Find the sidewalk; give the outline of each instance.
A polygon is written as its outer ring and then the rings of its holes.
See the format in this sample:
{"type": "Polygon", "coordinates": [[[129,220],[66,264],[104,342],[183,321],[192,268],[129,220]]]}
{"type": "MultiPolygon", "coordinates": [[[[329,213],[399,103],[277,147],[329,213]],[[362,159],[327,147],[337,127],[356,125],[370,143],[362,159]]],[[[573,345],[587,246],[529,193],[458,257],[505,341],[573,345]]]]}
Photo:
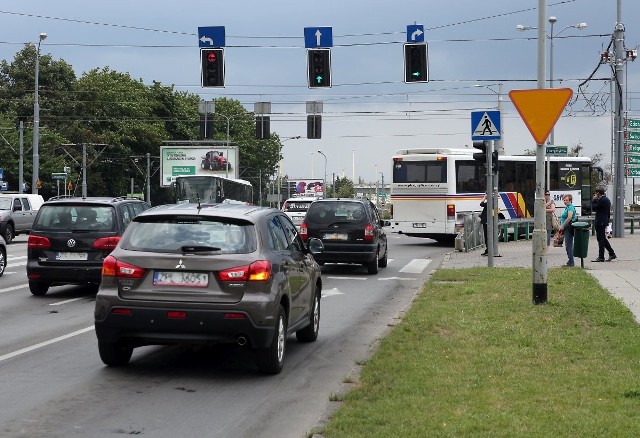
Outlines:
{"type": "MultiPolygon", "coordinates": [[[[589,247],[589,257],[584,259],[584,269],[594,277],[606,289],[615,297],[621,300],[634,314],[636,321],[640,323],[640,234],[629,234],[628,229],[624,238],[611,238],[610,242],[618,258],[611,262],[595,263],[591,261],[597,257],[598,245],[595,236],[590,236],[589,247]]],[[[521,240],[514,242],[499,242],[498,251],[501,257],[494,257],[494,267],[519,267],[532,268],[532,240],[521,240]]],[[[485,247],[480,247],[467,253],[454,251],[446,254],[441,267],[455,269],[473,267],[484,267],[488,266],[487,256],[480,256],[485,247]]],[[[566,263],[567,257],[565,248],[548,248],[547,267],[552,268],[559,267],[566,263]]],[[[576,267],[566,269],[581,269],[581,258],[575,258],[576,267]]],[[[609,256],[605,253],[605,259],[609,256]]]]}

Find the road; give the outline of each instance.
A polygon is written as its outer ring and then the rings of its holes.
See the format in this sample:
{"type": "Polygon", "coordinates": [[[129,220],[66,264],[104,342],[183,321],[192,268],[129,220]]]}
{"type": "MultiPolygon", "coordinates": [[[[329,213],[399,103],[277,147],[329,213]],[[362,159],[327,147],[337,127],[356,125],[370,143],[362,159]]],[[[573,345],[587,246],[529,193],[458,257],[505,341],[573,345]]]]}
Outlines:
{"type": "Polygon", "coordinates": [[[430,241],[389,234],[389,265],[373,277],[363,268],[327,265],[323,269],[324,288],[321,309],[320,335],[316,343],[300,345],[293,336],[289,339],[284,371],[275,377],[258,374],[250,351],[237,346],[220,346],[195,350],[184,347],[144,347],[135,350],[129,367],[107,368],[99,359],[93,325],[94,294],[87,288],[73,286],[53,287],[45,297],[34,297],[29,292],[26,279],[26,236],[19,236],[8,248],[9,267],[0,281],[0,370],[2,385],[0,400],[0,435],[4,437],[111,437],[118,434],[160,437],[191,436],[226,437],[303,437],[318,421],[327,408],[331,394],[336,393],[357,362],[365,357],[373,341],[384,333],[390,319],[407,306],[415,292],[440,262],[442,253],[451,250],[430,241]]]}

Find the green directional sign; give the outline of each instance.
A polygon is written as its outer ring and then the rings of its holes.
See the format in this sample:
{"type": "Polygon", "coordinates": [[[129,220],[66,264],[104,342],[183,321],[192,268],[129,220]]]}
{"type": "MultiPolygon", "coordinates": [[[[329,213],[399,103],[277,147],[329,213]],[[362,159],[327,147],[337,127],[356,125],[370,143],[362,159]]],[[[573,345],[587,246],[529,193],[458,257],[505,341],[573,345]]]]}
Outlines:
{"type": "Polygon", "coordinates": [[[640,130],[639,132],[633,131],[627,131],[626,136],[627,134],[627,139],[633,141],[640,141],[640,130]]]}
{"type": "Polygon", "coordinates": [[[546,155],[549,156],[557,156],[566,157],[568,154],[568,146],[546,146],[546,155]]]}
{"type": "Polygon", "coordinates": [[[57,180],[64,180],[67,178],[67,174],[65,173],[52,173],[51,175],[52,179],[57,180]]]}
{"type": "Polygon", "coordinates": [[[629,177],[640,177],[640,168],[631,168],[627,167],[625,171],[626,176],[629,177]]]}
{"type": "Polygon", "coordinates": [[[625,144],[625,146],[624,148],[626,153],[640,153],[640,144],[625,144]]]}
{"type": "Polygon", "coordinates": [[[640,164],[640,156],[630,155],[626,155],[625,158],[625,163],[628,164],[640,164]]]}
{"type": "Polygon", "coordinates": [[[627,124],[625,125],[629,128],[631,128],[640,129],[640,119],[626,119],[627,124]]]}

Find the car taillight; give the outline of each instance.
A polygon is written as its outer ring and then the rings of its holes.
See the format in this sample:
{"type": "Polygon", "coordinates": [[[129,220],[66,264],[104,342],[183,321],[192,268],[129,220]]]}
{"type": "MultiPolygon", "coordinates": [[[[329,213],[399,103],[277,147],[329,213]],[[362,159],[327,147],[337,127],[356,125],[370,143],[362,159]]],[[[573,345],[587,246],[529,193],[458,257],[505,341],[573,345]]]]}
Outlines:
{"type": "Polygon", "coordinates": [[[103,262],[102,271],[102,276],[108,277],[131,278],[142,278],[145,272],[145,269],[129,264],[120,261],[112,256],[107,256],[103,262]]]}
{"type": "Polygon", "coordinates": [[[47,249],[51,247],[51,243],[49,239],[45,237],[33,235],[29,235],[28,240],[28,246],[27,244],[28,249],[47,249]]]}
{"type": "Polygon", "coordinates": [[[306,223],[303,222],[300,227],[299,234],[302,239],[302,240],[306,241],[308,238],[308,231],[306,223]]]}
{"type": "Polygon", "coordinates": [[[107,250],[111,251],[116,247],[120,239],[120,236],[113,236],[111,237],[106,237],[97,239],[94,243],[93,246],[94,249],[107,250]]]}
{"type": "Polygon", "coordinates": [[[371,224],[367,224],[365,227],[364,232],[364,240],[367,241],[372,241],[374,238],[374,228],[371,224]]]}
{"type": "Polygon", "coordinates": [[[262,260],[254,262],[249,265],[236,267],[218,272],[218,277],[222,282],[241,281],[268,281],[271,276],[271,262],[262,260]]]}
{"type": "Polygon", "coordinates": [[[447,219],[454,219],[455,217],[456,212],[455,208],[455,204],[448,204],[447,207],[447,219]]]}

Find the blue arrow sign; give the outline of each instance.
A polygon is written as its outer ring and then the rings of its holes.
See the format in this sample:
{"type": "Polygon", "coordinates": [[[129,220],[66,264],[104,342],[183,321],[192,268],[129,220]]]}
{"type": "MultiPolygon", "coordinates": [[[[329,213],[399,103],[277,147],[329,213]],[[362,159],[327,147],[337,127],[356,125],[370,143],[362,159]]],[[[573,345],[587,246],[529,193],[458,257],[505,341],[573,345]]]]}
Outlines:
{"type": "Polygon", "coordinates": [[[200,48],[220,48],[225,47],[225,26],[215,26],[213,27],[198,27],[198,31],[199,45],[200,48]]]}
{"type": "Polygon", "coordinates": [[[472,140],[501,140],[500,111],[475,111],[471,113],[471,132],[472,140]]]}
{"type": "Polygon", "coordinates": [[[420,24],[421,25],[407,25],[407,42],[412,43],[420,42],[424,42],[424,26],[420,24]]]}
{"type": "Polygon", "coordinates": [[[308,27],[304,28],[305,48],[330,48],[333,46],[332,35],[332,27],[308,27]]]}

